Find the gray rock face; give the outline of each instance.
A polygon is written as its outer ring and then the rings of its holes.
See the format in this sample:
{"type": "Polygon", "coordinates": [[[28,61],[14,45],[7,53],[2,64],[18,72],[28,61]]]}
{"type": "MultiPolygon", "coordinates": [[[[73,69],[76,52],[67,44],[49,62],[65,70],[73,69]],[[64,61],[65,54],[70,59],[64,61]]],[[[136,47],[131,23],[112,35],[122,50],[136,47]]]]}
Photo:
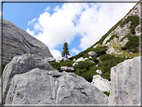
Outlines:
{"type": "Polygon", "coordinates": [[[95,86],[88,82],[83,78],[73,73],[62,72],[62,73],[58,72],[56,69],[52,68],[48,62],[44,60],[40,57],[36,55],[30,54],[25,54],[23,55],[14,57],[12,61],[8,64],[4,70],[3,77],[3,81],[4,103],[5,105],[10,104],[107,104],[108,102],[108,97],[97,88],[95,86]]]}
{"type": "Polygon", "coordinates": [[[88,55],[92,57],[93,59],[93,57],[97,57],[97,54],[93,51],[89,52],[88,51],[88,55]]]}
{"type": "Polygon", "coordinates": [[[71,72],[74,71],[74,67],[62,66],[61,67],[62,72],[63,71],[67,71],[71,72]]]}
{"type": "Polygon", "coordinates": [[[55,58],[51,57],[43,59],[46,60],[49,62],[55,62],[57,60],[55,58]]]}
{"type": "Polygon", "coordinates": [[[94,86],[89,83],[84,79],[72,73],[68,73],[64,72],[65,73],[59,73],[59,72],[55,70],[51,71],[42,70],[38,68],[36,68],[26,73],[22,74],[15,75],[12,81],[6,100],[6,104],[107,104],[108,100],[107,101],[107,96],[105,95],[101,92],[94,86]]]}
{"type": "Polygon", "coordinates": [[[111,84],[109,100],[109,104],[140,104],[140,73],[141,72],[140,69],[140,57],[135,57],[135,58],[127,60],[123,61],[125,62],[120,63],[114,67],[112,68],[111,69],[111,84]]]}
{"type": "MultiPolygon", "coordinates": [[[[4,20],[3,21],[3,54],[2,52],[3,58],[3,63],[9,63],[12,59],[15,56],[25,54],[27,53],[32,54],[38,54],[36,55],[43,57],[41,58],[53,57],[50,52],[47,46],[40,41],[35,38],[29,34],[25,31],[21,29],[12,23],[8,21],[4,20]]],[[[0,29],[1,31],[1,27],[0,25],[0,29]]],[[[1,25],[2,23],[2,22],[0,23],[1,25]]]]}
{"type": "Polygon", "coordinates": [[[18,56],[13,58],[13,59],[6,67],[3,74],[4,78],[4,90],[6,90],[5,87],[9,85],[9,88],[7,88],[7,94],[4,95],[6,100],[5,101],[5,105],[8,104],[107,104],[108,102],[108,97],[97,88],[95,86],[88,82],[83,78],[73,73],[62,72],[62,73],[58,72],[57,70],[52,68],[49,64],[48,61],[46,62],[39,57],[35,55],[25,54],[27,55],[18,56]]]}
{"type": "Polygon", "coordinates": [[[6,96],[8,91],[11,84],[11,81],[14,76],[14,75],[19,74],[25,73],[35,68],[39,68],[45,70],[54,70],[54,68],[48,63],[49,62],[42,59],[42,58],[36,55],[32,54],[24,54],[20,56],[15,56],[9,64],[7,64],[3,72],[3,86],[4,100],[5,102],[5,98],[6,96]]]}

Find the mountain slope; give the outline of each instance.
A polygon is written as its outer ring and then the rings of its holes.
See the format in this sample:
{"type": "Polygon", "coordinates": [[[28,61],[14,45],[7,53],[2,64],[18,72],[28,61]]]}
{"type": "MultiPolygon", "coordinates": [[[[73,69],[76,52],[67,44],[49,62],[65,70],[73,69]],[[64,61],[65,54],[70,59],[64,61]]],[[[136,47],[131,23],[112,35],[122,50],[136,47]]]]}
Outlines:
{"type": "Polygon", "coordinates": [[[3,64],[8,63],[9,63],[14,56],[25,54],[25,53],[36,54],[42,57],[43,58],[52,57],[52,55],[49,50],[47,46],[40,41],[35,38],[29,34],[25,31],[21,29],[12,23],[8,21],[4,20],[0,24],[2,24],[3,29],[2,34],[3,32],[2,38],[3,36],[2,42],[3,40],[2,46],[3,50],[2,54],[3,60],[3,64]]]}

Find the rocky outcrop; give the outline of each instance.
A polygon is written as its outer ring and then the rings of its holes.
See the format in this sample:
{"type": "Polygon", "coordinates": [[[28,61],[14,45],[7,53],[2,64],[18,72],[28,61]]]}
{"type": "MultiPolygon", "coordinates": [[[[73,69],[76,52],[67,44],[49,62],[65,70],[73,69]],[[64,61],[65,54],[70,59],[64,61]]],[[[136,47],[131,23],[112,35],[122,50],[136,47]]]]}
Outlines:
{"type": "Polygon", "coordinates": [[[3,76],[4,82],[3,80],[4,101],[5,105],[8,104],[107,104],[108,102],[108,98],[106,95],[93,85],[85,80],[85,79],[73,73],[62,72],[62,73],[51,67],[48,61],[43,60],[42,58],[36,55],[26,54],[23,55],[14,57],[12,61],[8,64],[4,70],[3,76]]]}
{"type": "Polygon", "coordinates": [[[63,57],[58,57],[57,59],[56,57],[56,62],[60,63],[61,62],[63,61],[63,57]]]}
{"type": "Polygon", "coordinates": [[[114,67],[112,68],[111,69],[111,84],[109,100],[109,104],[140,104],[140,73],[141,72],[140,69],[140,62],[141,58],[139,57],[135,57],[135,58],[127,60],[123,61],[125,62],[120,63],[114,67]]]}
{"type": "Polygon", "coordinates": [[[93,59],[93,57],[97,57],[97,54],[93,51],[89,52],[88,51],[88,55],[92,57],[93,59]]]}
{"type": "Polygon", "coordinates": [[[61,65],[61,70],[64,71],[66,71],[71,72],[75,70],[74,67],[62,66],[61,65]]]}
{"type": "Polygon", "coordinates": [[[14,76],[14,75],[18,74],[22,74],[27,72],[35,68],[39,68],[45,70],[54,70],[54,68],[48,63],[49,62],[42,59],[42,58],[36,55],[32,54],[24,54],[20,56],[15,56],[9,64],[7,64],[3,72],[3,89],[4,97],[4,101],[5,103],[5,99],[7,95],[7,93],[11,84],[11,81],[14,76]]]}
{"type": "Polygon", "coordinates": [[[101,91],[106,92],[106,91],[109,92],[110,90],[110,88],[111,82],[106,79],[102,78],[101,76],[97,74],[98,75],[94,75],[93,78],[92,82],[91,83],[95,86],[101,91]]]}
{"type": "MultiPolygon", "coordinates": [[[[3,32],[2,31],[3,39],[3,45],[2,43],[3,51],[2,55],[3,57],[3,63],[6,64],[4,63],[9,63],[12,59],[15,56],[24,54],[28,53],[29,54],[38,54],[36,55],[43,57],[41,58],[53,57],[50,52],[47,46],[40,41],[35,38],[29,34],[25,31],[21,29],[12,23],[8,21],[4,20],[0,23],[1,25],[2,23],[3,30],[2,28],[3,32]]],[[[0,29],[1,31],[1,27],[0,25],[0,29]]]]}
{"type": "Polygon", "coordinates": [[[55,62],[56,60],[56,59],[52,57],[48,57],[48,58],[43,59],[46,60],[49,62],[55,62]]]}
{"type": "Polygon", "coordinates": [[[88,60],[88,58],[85,58],[81,57],[76,60],[75,61],[72,65],[75,66],[77,64],[79,63],[77,62],[88,60]]]}

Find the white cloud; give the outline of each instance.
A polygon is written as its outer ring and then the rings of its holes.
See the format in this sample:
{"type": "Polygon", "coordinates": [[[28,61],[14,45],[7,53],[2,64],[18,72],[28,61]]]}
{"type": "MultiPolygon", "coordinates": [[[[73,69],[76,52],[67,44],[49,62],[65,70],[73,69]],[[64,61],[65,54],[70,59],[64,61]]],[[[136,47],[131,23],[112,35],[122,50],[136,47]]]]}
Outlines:
{"type": "Polygon", "coordinates": [[[50,50],[50,51],[54,58],[62,57],[61,56],[61,55],[60,51],[56,50],[50,50]]]}
{"type": "MultiPolygon", "coordinates": [[[[89,47],[98,41],[102,36],[128,12],[135,4],[136,3],[98,3],[94,4],[78,3],[66,3],[62,5],[62,7],[57,6],[54,8],[54,12],[55,13],[51,14],[47,11],[46,11],[40,15],[37,19],[38,22],[33,25],[34,29],[32,32],[28,27],[27,31],[47,45],[50,50],[54,50],[54,53],[59,53],[60,52],[54,49],[60,44],[63,44],[64,42],[68,42],[68,44],[74,39],[75,35],[80,34],[81,38],[79,47],[83,50],[89,47]],[[39,33],[35,35],[35,31],[36,32],[39,31],[39,33]],[[76,25],[75,27],[74,23],[75,21],[76,25]]],[[[74,49],[72,51],[76,52],[77,53],[78,51],[74,49]]],[[[29,21],[30,24],[35,21],[29,21]]],[[[48,10],[51,8],[47,7],[46,9],[48,10]]]]}
{"type": "Polygon", "coordinates": [[[72,47],[71,52],[78,54],[80,51],[75,48],[73,48],[72,47]]]}
{"type": "Polygon", "coordinates": [[[49,5],[45,10],[46,11],[50,11],[51,10],[49,5]]]}
{"type": "Polygon", "coordinates": [[[32,25],[34,21],[35,23],[36,19],[37,18],[32,19],[34,20],[28,21],[28,25],[32,24],[30,25],[32,25]]]}
{"type": "Polygon", "coordinates": [[[29,33],[29,34],[33,36],[35,33],[35,31],[31,31],[28,27],[26,31],[29,33]]]}

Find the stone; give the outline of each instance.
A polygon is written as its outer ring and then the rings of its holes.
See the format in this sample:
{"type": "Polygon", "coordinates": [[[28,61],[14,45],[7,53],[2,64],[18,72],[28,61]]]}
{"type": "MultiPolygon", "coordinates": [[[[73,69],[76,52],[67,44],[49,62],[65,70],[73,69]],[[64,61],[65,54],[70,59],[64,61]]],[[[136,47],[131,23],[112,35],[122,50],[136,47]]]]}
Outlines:
{"type": "Polygon", "coordinates": [[[125,60],[124,62],[120,63],[115,66],[111,68],[111,83],[109,99],[109,104],[127,104],[131,105],[136,104],[140,104],[141,100],[140,95],[141,97],[140,92],[141,94],[140,89],[140,71],[141,73],[140,68],[141,61],[140,63],[141,58],[140,55],[139,57],[135,57],[132,59],[125,60]]]}
{"type": "Polygon", "coordinates": [[[93,57],[97,57],[97,54],[93,51],[89,52],[88,51],[88,55],[92,57],[93,59],[93,57]]]}
{"type": "MultiPolygon", "coordinates": [[[[4,70],[3,79],[4,79],[3,84],[4,84],[10,87],[6,89],[6,93],[4,102],[5,106],[8,105],[15,104],[22,105],[22,106],[27,104],[36,105],[42,104],[46,105],[53,104],[108,104],[108,96],[107,96],[97,88],[83,78],[73,73],[64,72],[60,72],[53,68],[51,66],[48,62],[48,61],[45,62],[42,58],[36,55],[26,54],[27,55],[18,56],[14,57],[12,61],[8,64],[4,70]]],[[[5,92],[5,88],[3,87],[3,88],[5,92]]]]}
{"type": "Polygon", "coordinates": [[[62,66],[61,67],[62,72],[63,71],[67,71],[71,72],[74,71],[74,67],[62,66]]]}
{"type": "MultiPolygon", "coordinates": [[[[95,71],[99,74],[102,74],[102,71],[101,70],[97,70],[95,71]]],[[[97,64],[96,68],[98,66],[97,64]]]]}
{"type": "Polygon", "coordinates": [[[76,61],[76,59],[73,59],[73,61],[76,61]]]}
{"type": "Polygon", "coordinates": [[[57,59],[56,57],[56,62],[60,63],[61,62],[63,61],[63,57],[58,57],[57,59]]]}
{"type": "Polygon", "coordinates": [[[92,82],[90,82],[100,90],[100,91],[105,92],[105,91],[109,92],[110,90],[111,82],[106,79],[102,78],[101,76],[97,74],[98,75],[94,75],[93,78],[92,82]]]}
{"type": "Polygon", "coordinates": [[[1,24],[3,24],[3,36],[2,34],[3,38],[3,43],[2,45],[3,51],[2,55],[3,59],[3,64],[8,63],[11,61],[14,56],[20,55],[28,53],[29,54],[36,54],[41,57],[44,58],[53,57],[48,48],[45,44],[35,38],[25,31],[21,29],[12,23],[6,20],[2,20],[0,23],[0,33],[1,31],[1,24]]]}
{"type": "Polygon", "coordinates": [[[19,74],[25,73],[35,68],[39,68],[45,70],[54,70],[54,68],[49,64],[47,60],[46,61],[41,58],[41,57],[34,54],[24,54],[20,56],[15,56],[12,60],[11,62],[6,65],[4,70],[3,73],[3,87],[4,101],[5,103],[5,96],[7,96],[7,93],[11,84],[11,81],[14,76],[14,75],[19,74]]]}
{"type": "Polygon", "coordinates": [[[49,62],[55,62],[57,60],[53,57],[50,57],[48,58],[43,59],[46,60],[49,62]]]}

